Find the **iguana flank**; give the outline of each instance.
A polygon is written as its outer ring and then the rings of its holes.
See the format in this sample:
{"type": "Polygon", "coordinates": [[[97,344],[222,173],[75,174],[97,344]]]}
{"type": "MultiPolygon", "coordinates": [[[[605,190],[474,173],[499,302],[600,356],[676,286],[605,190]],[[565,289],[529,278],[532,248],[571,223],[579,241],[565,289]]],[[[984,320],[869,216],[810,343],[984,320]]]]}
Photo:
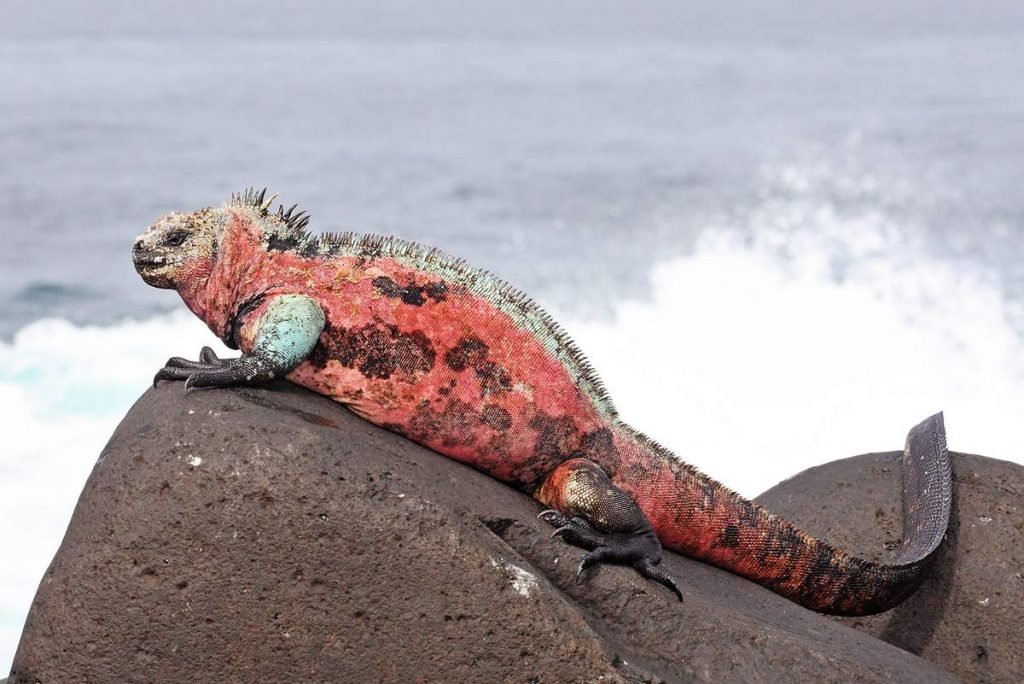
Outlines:
{"type": "Polygon", "coordinates": [[[150,286],[176,289],[187,305],[229,347],[243,351],[239,359],[221,359],[205,347],[198,362],[172,357],[153,380],[185,380],[187,388],[255,383],[281,377],[342,402],[364,418],[526,491],[550,508],[541,514],[567,542],[587,549],[577,573],[598,562],[626,563],[683,597],[674,579],[659,568],[663,546],[748,577],[813,610],[846,615],[877,613],[898,604],[917,587],[947,528],[951,498],[951,470],[941,413],[926,420],[909,432],[904,461],[904,542],[893,564],[877,563],[849,555],[809,535],[695,470],[620,420],[597,375],[568,336],[527,296],[494,276],[439,251],[395,238],[358,234],[314,235],[305,230],[309,217],[293,208],[273,211],[264,191],[248,190],[221,207],[164,216],[136,240],[132,254],[137,271],[150,286]]]}

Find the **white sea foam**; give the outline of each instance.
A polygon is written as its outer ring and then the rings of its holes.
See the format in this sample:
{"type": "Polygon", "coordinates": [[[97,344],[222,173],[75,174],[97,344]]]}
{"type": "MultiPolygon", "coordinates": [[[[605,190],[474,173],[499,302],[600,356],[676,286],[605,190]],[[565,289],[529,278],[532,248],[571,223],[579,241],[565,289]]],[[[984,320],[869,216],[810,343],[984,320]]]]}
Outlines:
{"type": "Polygon", "coordinates": [[[901,449],[907,429],[935,411],[945,411],[950,448],[1016,461],[1024,459],[1024,443],[1014,427],[1024,402],[1024,342],[1011,324],[1008,306],[993,276],[969,264],[929,257],[913,236],[925,234],[895,223],[878,210],[840,211],[819,185],[858,184],[858,190],[877,191],[872,178],[843,179],[823,170],[815,174],[784,167],[774,178],[790,196],[782,201],[769,197],[741,221],[708,228],[693,255],[658,264],[652,273],[650,298],[617,303],[612,322],[564,320],[565,326],[600,371],[624,419],[674,450],[680,457],[749,497],[812,465],[864,452],[901,449]]]}
{"type": "Polygon", "coordinates": [[[951,448],[1013,460],[1024,454],[1019,434],[1013,428],[1024,400],[1024,378],[1021,373],[1022,345],[1003,317],[997,291],[980,279],[934,263],[915,271],[887,273],[890,289],[878,293],[871,284],[836,284],[814,276],[786,274],[768,258],[719,244],[702,249],[697,255],[661,265],[654,271],[652,300],[620,303],[613,323],[569,322],[567,326],[601,372],[623,418],[706,472],[750,496],[807,467],[856,453],[901,449],[907,428],[934,411],[945,410],[951,448]],[[939,295],[928,314],[904,308],[906,303],[939,295]]]}
{"type": "MultiPolygon", "coordinates": [[[[870,211],[845,217],[828,203],[797,198],[781,203],[767,201],[737,225],[711,226],[693,254],[660,264],[652,272],[650,298],[617,303],[612,321],[562,320],[600,371],[624,418],[706,472],[750,496],[811,465],[866,451],[900,449],[907,428],[932,412],[945,409],[951,448],[1018,460],[1024,451],[1013,427],[1024,400],[1024,344],[1007,321],[1006,306],[996,285],[981,271],[925,257],[884,216],[870,211]],[[836,279],[836,254],[849,259],[836,279]]],[[[192,355],[215,340],[200,322],[185,312],[108,327],[77,327],[60,320],[39,321],[23,329],[10,344],[0,344],[0,545],[14,562],[0,564],[0,666],[9,662],[34,590],[59,543],[81,487],[113,428],[168,355],[192,355]]]]}

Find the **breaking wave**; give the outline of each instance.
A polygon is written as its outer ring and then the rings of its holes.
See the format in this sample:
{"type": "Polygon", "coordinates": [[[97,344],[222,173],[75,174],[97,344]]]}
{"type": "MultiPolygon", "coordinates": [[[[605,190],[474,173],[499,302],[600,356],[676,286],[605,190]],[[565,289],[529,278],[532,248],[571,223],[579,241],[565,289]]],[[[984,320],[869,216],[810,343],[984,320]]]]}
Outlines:
{"type": "Polygon", "coordinates": [[[859,453],[902,449],[907,429],[932,413],[945,410],[950,449],[1019,461],[1024,457],[1024,441],[1013,427],[1024,404],[1024,340],[1013,316],[1017,302],[1008,301],[996,273],[974,262],[939,256],[928,249],[929,227],[915,224],[906,208],[915,184],[883,183],[868,172],[842,173],[826,163],[768,169],[762,195],[750,210],[710,220],[693,253],[654,266],[649,298],[616,303],[612,321],[564,320],[565,326],[601,373],[623,418],[702,470],[749,497],[811,466],[859,453]]]}

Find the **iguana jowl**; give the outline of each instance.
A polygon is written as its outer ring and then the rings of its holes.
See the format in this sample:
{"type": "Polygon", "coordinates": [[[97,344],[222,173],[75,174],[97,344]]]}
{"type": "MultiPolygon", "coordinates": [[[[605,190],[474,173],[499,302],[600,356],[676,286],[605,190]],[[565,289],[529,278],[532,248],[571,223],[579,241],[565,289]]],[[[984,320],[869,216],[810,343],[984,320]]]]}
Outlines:
{"type": "Polygon", "coordinates": [[[541,514],[566,541],[587,549],[578,571],[604,560],[628,564],[682,596],[674,580],[659,567],[662,545],[748,577],[813,610],[839,614],[867,614],[892,608],[914,590],[947,528],[951,498],[951,470],[941,413],[911,430],[904,458],[904,544],[892,565],[851,556],[807,534],[686,465],[660,445],[621,422],[598,377],[566,334],[529,298],[492,275],[434,249],[393,238],[370,235],[309,235],[307,215],[292,208],[273,211],[264,190],[234,195],[224,207],[165,215],[135,241],[133,255],[136,269],[149,285],[176,289],[187,305],[230,347],[243,350],[239,359],[221,359],[205,347],[198,362],[172,357],[154,380],[186,380],[186,388],[263,382],[281,376],[345,404],[362,417],[530,493],[550,509],[541,514]]]}

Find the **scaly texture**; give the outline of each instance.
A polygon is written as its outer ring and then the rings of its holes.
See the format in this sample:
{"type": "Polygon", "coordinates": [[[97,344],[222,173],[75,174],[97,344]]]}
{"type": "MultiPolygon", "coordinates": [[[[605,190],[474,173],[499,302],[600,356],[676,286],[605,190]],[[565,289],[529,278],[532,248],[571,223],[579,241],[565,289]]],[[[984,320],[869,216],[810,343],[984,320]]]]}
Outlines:
{"type": "Polygon", "coordinates": [[[941,416],[930,418],[910,433],[905,464],[906,541],[895,564],[884,565],[853,557],[809,536],[678,460],[664,448],[622,422],[591,366],[557,324],[524,294],[488,273],[435,250],[394,238],[351,234],[315,236],[304,231],[309,218],[292,208],[273,212],[265,193],[249,190],[221,207],[165,216],[135,242],[135,267],[151,286],[176,288],[187,305],[229,346],[243,351],[241,360],[220,360],[206,349],[198,362],[172,358],[156,378],[185,380],[192,386],[259,382],[285,373],[290,380],[349,405],[358,415],[528,492],[553,509],[547,515],[567,540],[591,550],[579,570],[599,561],[625,562],[679,593],[672,579],[656,568],[661,544],[748,577],[814,610],[847,614],[876,612],[893,606],[912,592],[947,526],[952,482],[941,416]]]}

